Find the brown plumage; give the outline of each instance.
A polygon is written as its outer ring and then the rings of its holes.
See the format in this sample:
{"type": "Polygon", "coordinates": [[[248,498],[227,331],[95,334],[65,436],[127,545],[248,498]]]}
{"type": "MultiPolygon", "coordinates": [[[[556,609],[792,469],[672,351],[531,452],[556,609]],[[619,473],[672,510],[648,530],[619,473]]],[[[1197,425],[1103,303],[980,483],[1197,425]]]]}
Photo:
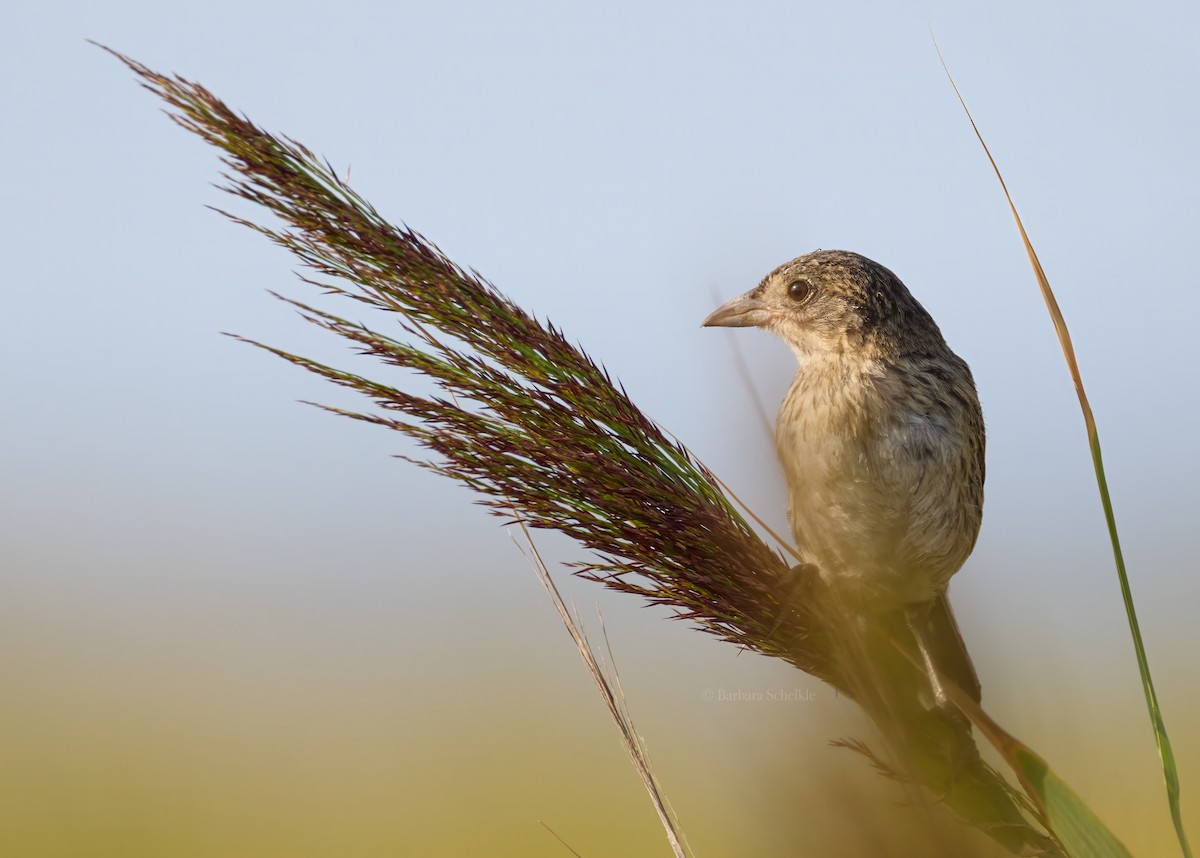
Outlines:
{"type": "Polygon", "coordinates": [[[776,446],[789,489],[789,521],[798,552],[842,598],[866,616],[904,610],[925,656],[976,698],[979,686],[944,597],[949,580],[970,554],[980,527],[983,499],[985,436],[982,415],[969,366],[949,349],[935,322],[892,271],[860,255],[843,251],[816,251],[777,267],[755,289],[715,310],[704,325],[759,327],[779,335],[796,353],[800,366],[781,405],[776,426],[776,446]]]}

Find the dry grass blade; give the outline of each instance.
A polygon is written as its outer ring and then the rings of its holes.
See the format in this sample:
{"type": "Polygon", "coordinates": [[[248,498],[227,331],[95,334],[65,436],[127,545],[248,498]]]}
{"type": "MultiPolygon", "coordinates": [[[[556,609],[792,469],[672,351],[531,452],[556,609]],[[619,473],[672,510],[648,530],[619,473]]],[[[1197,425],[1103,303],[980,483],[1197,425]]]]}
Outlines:
{"type": "Polygon", "coordinates": [[[1075,388],[1083,415],[1092,459],[1140,674],[1163,771],[1172,819],[1183,854],[1190,858],[1192,854],[1182,821],[1179,780],[1174,756],[1156,694],[1140,629],[1116,525],[1114,512],[1107,484],[1096,423],[1083,383],[1070,334],[1063,315],[997,164],[986,144],[952,76],[935,40],[934,45],[943,68],[1000,184],[1023,243],[1056,332],[1075,388]]]}
{"type": "Polygon", "coordinates": [[[543,821],[539,819],[539,824],[548,832],[572,854],[578,858],[584,858],[573,848],[559,835],[548,825],[543,821]]]}
{"type": "Polygon", "coordinates": [[[613,676],[611,680],[601,666],[579,621],[567,607],[524,521],[518,517],[517,521],[529,549],[527,556],[571,637],[613,720],[617,724],[623,745],[640,777],[664,828],[669,843],[676,858],[686,858],[685,842],[651,767],[643,740],[635,728],[626,706],[624,692],[620,685],[610,647],[609,652],[609,663],[613,665],[613,676]]]}

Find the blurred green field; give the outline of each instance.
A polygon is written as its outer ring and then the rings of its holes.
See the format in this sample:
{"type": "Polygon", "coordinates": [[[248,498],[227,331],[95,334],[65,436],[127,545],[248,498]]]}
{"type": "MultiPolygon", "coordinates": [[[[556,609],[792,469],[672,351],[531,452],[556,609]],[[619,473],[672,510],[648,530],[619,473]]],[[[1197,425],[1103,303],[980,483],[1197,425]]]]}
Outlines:
{"type": "MultiPolygon", "coordinates": [[[[536,602],[513,610],[521,633],[415,651],[382,619],[313,634],[302,621],[264,614],[257,623],[193,605],[161,624],[117,608],[93,609],[90,621],[67,615],[27,588],[24,607],[7,602],[0,661],[0,854],[41,858],[216,856],[568,855],[542,822],[583,856],[670,854],[652,810],[551,607],[536,602]]],[[[641,613],[622,628],[619,610],[614,645],[635,717],[696,855],[999,855],[984,837],[951,824],[930,828],[921,821],[939,812],[895,806],[904,795],[852,753],[827,746],[830,737],[872,735],[854,708],[811,678],[641,613]]],[[[1013,688],[986,679],[984,688],[1015,731],[1049,757],[1138,856],[1170,855],[1173,845],[1135,677],[1114,688],[1064,683],[1062,699],[1026,702],[1024,723],[1012,723],[1013,688]]],[[[1189,810],[1189,774],[1200,769],[1196,698],[1169,700],[1189,810]]],[[[1162,659],[1159,669],[1167,688],[1186,666],[1162,659]]],[[[500,632],[500,617],[478,622],[481,634],[500,632]]],[[[397,618],[416,619],[397,605],[397,618]]]]}

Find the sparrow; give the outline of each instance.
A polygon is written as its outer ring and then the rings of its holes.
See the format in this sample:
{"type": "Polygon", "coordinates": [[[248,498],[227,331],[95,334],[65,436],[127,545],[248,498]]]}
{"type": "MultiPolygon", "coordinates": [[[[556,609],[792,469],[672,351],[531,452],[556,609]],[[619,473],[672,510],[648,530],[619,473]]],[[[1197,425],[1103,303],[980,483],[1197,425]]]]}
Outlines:
{"type": "Polygon", "coordinates": [[[933,319],[895,274],[876,262],[853,252],[819,250],[780,265],[755,288],[721,306],[704,320],[703,326],[758,327],[779,336],[795,353],[799,366],[779,409],[775,431],[776,450],[787,481],[789,525],[803,569],[814,573],[866,622],[901,612],[913,632],[937,704],[946,705],[941,677],[947,677],[978,701],[981,687],[946,597],[948,583],[973,550],[982,520],[985,440],[983,417],[971,371],[966,362],[950,349],[933,319]]]}

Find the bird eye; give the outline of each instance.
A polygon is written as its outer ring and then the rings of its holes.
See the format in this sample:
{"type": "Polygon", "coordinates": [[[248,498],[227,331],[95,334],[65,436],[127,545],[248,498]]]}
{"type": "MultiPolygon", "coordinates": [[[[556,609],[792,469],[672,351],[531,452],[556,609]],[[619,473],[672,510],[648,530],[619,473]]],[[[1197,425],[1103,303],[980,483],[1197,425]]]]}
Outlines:
{"type": "Polygon", "coordinates": [[[815,290],[812,284],[805,280],[800,279],[792,282],[788,287],[788,294],[791,299],[797,302],[801,302],[806,300],[813,294],[815,290]]]}

